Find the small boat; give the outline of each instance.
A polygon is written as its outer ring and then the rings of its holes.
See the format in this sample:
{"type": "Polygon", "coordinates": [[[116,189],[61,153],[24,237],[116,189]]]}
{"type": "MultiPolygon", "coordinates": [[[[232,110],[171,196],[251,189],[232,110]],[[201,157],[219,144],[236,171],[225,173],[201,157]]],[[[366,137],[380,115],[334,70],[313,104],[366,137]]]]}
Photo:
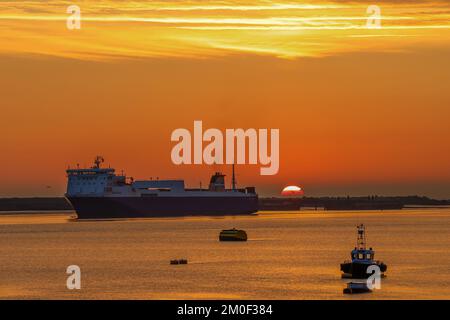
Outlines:
{"type": "Polygon", "coordinates": [[[170,260],[170,263],[171,265],[186,264],[188,263],[187,259],[173,259],[175,260],[170,260]]]}
{"type": "Polygon", "coordinates": [[[238,230],[234,228],[233,229],[223,230],[220,233],[219,237],[219,241],[247,241],[247,233],[243,230],[238,230]]]}
{"type": "Polygon", "coordinates": [[[344,294],[365,293],[372,292],[371,288],[370,290],[366,283],[362,282],[349,282],[351,283],[347,283],[347,288],[344,288],[343,291],[344,294]]]}
{"type": "Polygon", "coordinates": [[[375,251],[371,248],[367,249],[366,246],[365,228],[363,224],[357,226],[357,244],[355,248],[351,252],[351,260],[343,262],[340,266],[340,268],[343,273],[342,278],[351,278],[364,279],[368,277],[374,273],[370,272],[366,272],[369,267],[374,265],[379,267],[381,276],[384,276],[384,274],[387,270],[387,265],[381,261],[374,260],[375,251]]]}

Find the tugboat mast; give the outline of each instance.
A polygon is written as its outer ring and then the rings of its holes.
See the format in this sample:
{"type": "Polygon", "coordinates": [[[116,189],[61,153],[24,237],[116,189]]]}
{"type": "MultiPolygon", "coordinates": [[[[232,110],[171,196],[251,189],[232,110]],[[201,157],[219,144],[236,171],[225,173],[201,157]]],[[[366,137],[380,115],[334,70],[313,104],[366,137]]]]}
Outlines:
{"type": "Polygon", "coordinates": [[[361,224],[357,226],[357,235],[358,233],[357,240],[357,246],[356,246],[358,250],[366,250],[366,243],[365,230],[365,226],[362,224],[361,224]]]}

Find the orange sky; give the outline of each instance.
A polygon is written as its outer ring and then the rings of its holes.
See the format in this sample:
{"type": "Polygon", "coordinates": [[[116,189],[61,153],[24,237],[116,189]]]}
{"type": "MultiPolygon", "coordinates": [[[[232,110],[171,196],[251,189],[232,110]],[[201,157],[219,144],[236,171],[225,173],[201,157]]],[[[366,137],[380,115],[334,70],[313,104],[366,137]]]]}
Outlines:
{"type": "Polygon", "coordinates": [[[406,1],[399,5],[391,1],[378,1],[382,15],[382,28],[373,30],[365,28],[367,1],[137,1],[76,1],[82,11],[82,30],[67,30],[65,20],[68,1],[2,1],[0,9],[0,125],[1,167],[0,196],[62,195],[65,185],[64,171],[69,164],[90,164],[95,154],[102,154],[110,164],[135,177],[185,178],[190,185],[205,184],[214,169],[229,171],[226,167],[174,166],[170,158],[170,133],[177,128],[184,127],[192,130],[193,120],[203,120],[204,128],[280,128],[280,170],[277,176],[259,176],[259,166],[238,166],[238,183],[248,185],[255,184],[262,195],[276,194],[286,185],[298,184],[305,188],[306,195],[387,194],[423,194],[450,199],[450,5],[444,1],[406,1]]]}

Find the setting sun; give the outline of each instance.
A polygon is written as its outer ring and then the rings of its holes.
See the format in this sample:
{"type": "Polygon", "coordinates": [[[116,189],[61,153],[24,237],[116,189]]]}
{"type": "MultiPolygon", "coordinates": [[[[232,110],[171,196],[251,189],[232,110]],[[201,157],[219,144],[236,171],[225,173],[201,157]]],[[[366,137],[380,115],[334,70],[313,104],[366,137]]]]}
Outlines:
{"type": "Polygon", "coordinates": [[[282,190],[281,195],[286,196],[299,196],[304,195],[304,192],[300,187],[296,186],[287,186],[282,190]]]}

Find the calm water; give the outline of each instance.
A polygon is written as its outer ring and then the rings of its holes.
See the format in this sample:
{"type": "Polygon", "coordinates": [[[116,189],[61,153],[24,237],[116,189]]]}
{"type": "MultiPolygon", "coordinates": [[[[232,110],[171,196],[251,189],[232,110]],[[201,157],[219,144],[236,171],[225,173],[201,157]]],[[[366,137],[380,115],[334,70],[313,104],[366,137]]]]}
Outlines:
{"type": "Polygon", "coordinates": [[[252,217],[150,219],[144,220],[79,222],[70,220],[70,214],[44,214],[12,216],[0,215],[0,298],[51,299],[220,299],[224,298],[243,299],[413,299],[450,298],[450,208],[375,212],[339,212],[265,213],[252,217]],[[361,222],[367,225],[368,245],[374,247],[377,257],[388,264],[387,277],[382,280],[382,288],[370,294],[342,295],[345,281],[340,278],[339,263],[349,257],[349,252],[354,246],[356,238],[355,226],[361,222]],[[220,230],[232,227],[242,228],[248,231],[249,241],[242,243],[222,243],[217,240],[220,230]],[[73,264],[80,266],[82,289],[70,291],[66,287],[66,267],[73,264]],[[169,266],[169,259],[189,258],[189,265],[169,266]]]}

